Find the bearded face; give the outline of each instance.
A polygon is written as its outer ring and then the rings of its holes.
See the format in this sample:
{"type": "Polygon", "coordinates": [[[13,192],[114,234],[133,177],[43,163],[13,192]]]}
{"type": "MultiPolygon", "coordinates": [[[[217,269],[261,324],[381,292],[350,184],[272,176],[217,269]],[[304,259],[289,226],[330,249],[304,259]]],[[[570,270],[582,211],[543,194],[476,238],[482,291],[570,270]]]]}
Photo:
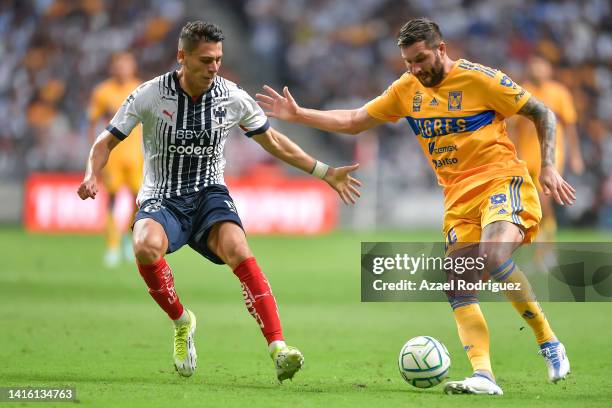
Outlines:
{"type": "Polygon", "coordinates": [[[408,69],[419,81],[424,87],[435,87],[444,79],[444,67],[442,61],[440,50],[436,47],[432,49],[428,48],[423,40],[406,47],[401,47],[401,53],[408,69]]]}

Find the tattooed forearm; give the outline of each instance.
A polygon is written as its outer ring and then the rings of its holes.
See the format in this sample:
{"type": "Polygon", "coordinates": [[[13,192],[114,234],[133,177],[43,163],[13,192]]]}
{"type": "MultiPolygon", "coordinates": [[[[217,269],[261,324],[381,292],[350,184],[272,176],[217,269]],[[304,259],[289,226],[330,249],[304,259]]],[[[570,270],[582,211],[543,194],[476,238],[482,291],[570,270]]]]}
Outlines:
{"type": "Polygon", "coordinates": [[[520,110],[519,114],[528,118],[533,122],[536,128],[541,150],[541,165],[555,165],[555,148],[556,126],[556,118],[553,112],[540,101],[532,96],[520,110]]]}

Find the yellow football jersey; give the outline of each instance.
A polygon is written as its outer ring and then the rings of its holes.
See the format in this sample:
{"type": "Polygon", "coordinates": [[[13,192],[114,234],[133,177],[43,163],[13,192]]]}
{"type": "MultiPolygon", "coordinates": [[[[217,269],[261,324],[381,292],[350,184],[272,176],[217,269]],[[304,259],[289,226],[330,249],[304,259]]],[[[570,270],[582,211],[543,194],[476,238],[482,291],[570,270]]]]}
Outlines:
{"type": "MultiPolygon", "coordinates": [[[[103,82],[96,86],[93,92],[89,108],[89,117],[90,121],[106,120],[109,121],[115,114],[132,91],[140,85],[140,81],[134,80],[121,84],[112,78],[103,82]]],[[[133,132],[131,137],[126,138],[112,151],[111,160],[139,160],[142,164],[142,143],[141,128],[139,125],[133,132]]]]}
{"type": "Polygon", "coordinates": [[[395,122],[403,118],[407,119],[445,192],[445,204],[447,209],[466,192],[494,178],[512,176],[528,176],[525,163],[519,160],[514,146],[507,134],[504,119],[515,114],[530,99],[530,93],[516,84],[501,71],[461,59],[456,61],[448,74],[438,86],[430,88],[424,87],[411,73],[406,73],[391,85],[384,93],[365,105],[367,111],[371,116],[381,120],[395,122]]]}
{"type": "MultiPolygon", "coordinates": [[[[561,119],[561,123],[557,123],[555,161],[558,170],[562,173],[565,161],[565,137],[563,129],[565,124],[576,124],[577,116],[572,95],[566,87],[560,83],[553,81],[547,81],[537,86],[530,83],[524,84],[525,88],[531,92],[533,96],[539,99],[555,113],[557,117],[561,119]]],[[[518,145],[518,152],[519,158],[526,161],[529,170],[533,177],[537,177],[540,171],[541,163],[540,146],[536,130],[532,122],[525,118],[518,118],[516,125],[518,145]]]]}

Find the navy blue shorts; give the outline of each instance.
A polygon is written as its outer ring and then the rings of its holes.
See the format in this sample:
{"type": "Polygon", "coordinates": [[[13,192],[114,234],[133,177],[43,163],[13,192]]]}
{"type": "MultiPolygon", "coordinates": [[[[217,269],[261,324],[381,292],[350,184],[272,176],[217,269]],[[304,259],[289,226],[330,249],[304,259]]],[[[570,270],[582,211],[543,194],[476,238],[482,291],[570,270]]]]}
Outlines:
{"type": "Polygon", "coordinates": [[[224,221],[234,222],[242,228],[242,223],[232,199],[226,187],[221,185],[212,185],[201,191],[170,198],[156,198],[145,200],[140,206],[136,214],[134,223],[141,219],[149,218],[155,220],[163,226],[168,239],[168,253],[174,252],[186,244],[211,261],[217,264],[225,264],[213,251],[208,248],[207,243],[208,236],[214,224],[224,221]]]}

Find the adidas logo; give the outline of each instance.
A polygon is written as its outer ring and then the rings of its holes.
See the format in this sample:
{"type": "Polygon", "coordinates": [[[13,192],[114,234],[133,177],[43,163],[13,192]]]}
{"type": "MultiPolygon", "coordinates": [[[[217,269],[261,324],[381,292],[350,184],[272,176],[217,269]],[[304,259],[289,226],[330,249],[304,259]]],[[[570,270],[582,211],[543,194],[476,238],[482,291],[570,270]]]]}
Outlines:
{"type": "Polygon", "coordinates": [[[528,310],[521,315],[525,318],[530,319],[536,317],[536,314],[528,310]]]}
{"type": "Polygon", "coordinates": [[[434,96],[429,104],[429,106],[437,106],[438,104],[438,102],[436,98],[434,96]]]}
{"type": "Polygon", "coordinates": [[[499,210],[497,214],[507,214],[508,212],[504,209],[503,208],[499,210]]]}

